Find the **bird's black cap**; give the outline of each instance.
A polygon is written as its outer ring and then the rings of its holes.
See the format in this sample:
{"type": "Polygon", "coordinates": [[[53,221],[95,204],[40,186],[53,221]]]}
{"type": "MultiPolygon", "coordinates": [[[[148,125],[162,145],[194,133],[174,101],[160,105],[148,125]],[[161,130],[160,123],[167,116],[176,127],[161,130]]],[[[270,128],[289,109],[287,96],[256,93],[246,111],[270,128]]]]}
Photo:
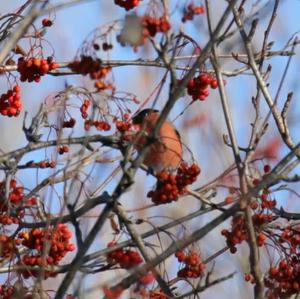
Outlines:
{"type": "Polygon", "coordinates": [[[141,124],[146,116],[150,113],[155,112],[155,113],[159,112],[159,110],[148,108],[146,109],[144,109],[139,112],[133,116],[132,121],[133,124],[141,124]]]}

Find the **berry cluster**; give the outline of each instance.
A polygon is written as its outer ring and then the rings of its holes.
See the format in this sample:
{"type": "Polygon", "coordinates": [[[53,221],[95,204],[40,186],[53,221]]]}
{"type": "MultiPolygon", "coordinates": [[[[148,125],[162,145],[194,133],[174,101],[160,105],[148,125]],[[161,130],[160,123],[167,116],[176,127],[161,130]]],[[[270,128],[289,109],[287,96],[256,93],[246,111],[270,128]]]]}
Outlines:
{"type": "Polygon", "coordinates": [[[81,115],[83,119],[85,119],[89,116],[88,115],[87,111],[91,103],[89,99],[85,99],[83,103],[80,108],[81,115]]]}
{"type": "Polygon", "coordinates": [[[76,60],[70,63],[68,66],[72,71],[77,73],[80,74],[85,75],[89,74],[91,79],[96,79],[98,80],[104,77],[108,74],[111,69],[110,67],[103,67],[102,65],[102,61],[98,58],[94,59],[93,57],[84,55],[81,55],[81,59],[80,60],[76,60]]]}
{"type": "Polygon", "coordinates": [[[156,176],[157,180],[156,189],[148,192],[147,197],[151,198],[152,202],[158,205],[159,204],[164,204],[172,202],[177,200],[180,193],[177,184],[176,179],[176,175],[173,174],[166,171],[163,171],[156,174],[156,176]]]}
{"type": "Polygon", "coordinates": [[[38,162],[38,167],[42,169],[47,168],[55,168],[56,164],[56,162],[54,161],[47,161],[43,160],[43,161],[38,162]]]}
{"type": "Polygon", "coordinates": [[[83,103],[80,108],[81,116],[84,120],[85,118],[84,127],[87,132],[93,126],[99,131],[108,131],[111,129],[111,125],[106,121],[102,120],[94,120],[88,119],[88,108],[90,107],[91,103],[92,102],[88,99],[84,99],[83,103]]]}
{"type": "Polygon", "coordinates": [[[68,120],[63,122],[63,128],[72,128],[74,127],[76,123],[76,119],[75,118],[71,118],[68,120]]]}
{"type": "Polygon", "coordinates": [[[15,85],[12,89],[8,90],[7,93],[1,95],[0,98],[0,113],[5,116],[11,117],[14,116],[18,116],[21,110],[22,106],[21,100],[20,91],[21,90],[19,85],[15,85]]]}
{"type": "Polygon", "coordinates": [[[84,127],[87,131],[93,126],[99,131],[109,131],[111,129],[111,125],[108,122],[100,120],[94,121],[87,119],[86,121],[85,119],[84,127]]]}
{"type": "Polygon", "coordinates": [[[245,225],[245,221],[244,216],[240,215],[233,217],[231,231],[224,229],[222,230],[221,234],[226,237],[226,241],[227,245],[230,249],[230,253],[235,253],[237,250],[236,245],[241,243],[246,240],[247,240],[248,237],[245,225]]]}
{"type": "Polygon", "coordinates": [[[170,30],[171,26],[166,17],[164,16],[158,18],[147,15],[146,15],[144,16],[143,16],[141,21],[144,29],[143,33],[143,37],[144,41],[148,36],[153,37],[158,33],[164,33],[170,30]]]}
{"type": "Polygon", "coordinates": [[[149,299],[167,299],[170,298],[161,291],[151,291],[149,294],[149,299]]]}
{"type": "Polygon", "coordinates": [[[49,71],[55,70],[58,66],[53,60],[51,56],[46,59],[41,59],[32,57],[32,58],[25,59],[23,56],[18,59],[17,70],[21,75],[19,79],[23,82],[27,81],[30,82],[40,82],[42,76],[46,75],[49,71]]]}
{"type": "Polygon", "coordinates": [[[178,277],[183,278],[197,278],[202,276],[206,267],[206,266],[201,260],[199,252],[191,251],[187,254],[180,250],[178,250],[175,254],[175,256],[178,260],[180,263],[184,263],[185,267],[179,270],[177,274],[178,277]]]}
{"type": "Polygon", "coordinates": [[[270,299],[289,298],[293,295],[300,292],[300,264],[299,257],[293,256],[286,259],[282,259],[279,263],[277,267],[270,267],[268,274],[265,278],[265,285],[268,289],[266,293],[266,298],[270,299]]]}
{"type": "Polygon", "coordinates": [[[169,203],[178,199],[178,196],[184,194],[186,190],[187,185],[191,184],[196,181],[196,179],[200,172],[199,166],[194,163],[190,166],[183,162],[179,167],[176,174],[171,173],[166,171],[162,171],[156,174],[157,182],[155,190],[148,192],[147,197],[151,198],[153,203],[158,204],[164,204],[169,203]]]}
{"type": "Polygon", "coordinates": [[[64,153],[68,153],[69,151],[69,146],[67,145],[62,145],[64,146],[60,146],[58,149],[58,151],[59,155],[63,155],[64,153]]]}
{"type": "Polygon", "coordinates": [[[262,203],[261,204],[261,208],[264,209],[271,210],[276,206],[277,202],[275,199],[271,200],[272,199],[268,199],[268,195],[264,193],[263,195],[262,193],[261,199],[262,203]]]}
{"type": "MultiPolygon", "coordinates": [[[[135,251],[128,249],[119,249],[107,254],[107,257],[108,263],[115,264],[119,264],[121,268],[128,269],[129,269],[143,262],[143,260],[139,253],[135,251]]],[[[113,246],[117,244],[115,242],[111,242],[108,244],[108,248],[112,247],[113,246]]]]}
{"type": "Polygon", "coordinates": [[[155,279],[155,277],[153,273],[152,272],[148,272],[147,274],[140,278],[138,283],[140,284],[138,285],[144,285],[144,286],[149,284],[153,282],[155,279]]]}
{"type": "MultiPolygon", "coordinates": [[[[22,263],[29,266],[46,266],[57,265],[65,256],[69,252],[74,250],[75,248],[74,244],[70,243],[72,237],[72,233],[65,224],[58,224],[57,227],[47,228],[36,228],[31,230],[27,232],[23,232],[19,233],[19,237],[22,241],[22,245],[30,249],[35,251],[35,253],[27,254],[22,257],[22,263]]],[[[28,278],[32,276],[36,276],[39,274],[38,271],[22,270],[22,274],[24,278],[28,278]]],[[[56,276],[56,273],[45,271],[44,276],[45,280],[46,279],[51,276],[56,276]]]]}
{"type": "MultiPolygon", "coordinates": [[[[258,200],[254,200],[250,203],[250,207],[254,210],[256,210],[259,208],[262,212],[265,210],[267,210],[267,212],[272,212],[273,208],[276,206],[277,202],[275,199],[270,198],[270,191],[266,188],[262,190],[262,193],[258,200]]],[[[255,185],[259,183],[259,181],[258,179],[254,179],[252,183],[255,185]]],[[[272,216],[270,215],[268,216],[272,218],[272,216]]]]}
{"type": "Polygon", "coordinates": [[[113,47],[113,45],[106,42],[105,41],[102,45],[103,52],[104,51],[108,51],[112,49],[113,47]]]}
{"type": "Polygon", "coordinates": [[[138,297],[145,298],[149,298],[149,291],[146,286],[154,282],[155,278],[154,274],[151,271],[147,273],[147,274],[140,278],[136,285],[136,286],[134,289],[134,293],[138,294],[138,297]]]}
{"type": "Polygon", "coordinates": [[[119,120],[117,121],[116,122],[116,128],[119,132],[124,133],[130,130],[132,126],[132,123],[126,120],[122,121],[124,120],[119,120]]]}
{"type": "MultiPolygon", "coordinates": [[[[246,228],[245,219],[244,215],[238,215],[233,217],[231,231],[224,229],[222,230],[221,234],[226,237],[226,243],[229,248],[231,253],[235,254],[237,250],[236,245],[237,245],[248,239],[248,233],[246,228]]],[[[257,245],[261,247],[264,245],[267,238],[265,234],[260,231],[261,226],[272,221],[274,216],[267,214],[259,213],[261,214],[254,214],[252,217],[254,225],[257,231],[256,236],[257,245]]]]}
{"type": "Polygon", "coordinates": [[[103,287],[103,292],[106,298],[111,299],[118,299],[121,295],[123,293],[123,289],[121,288],[114,289],[107,287],[103,287]]]}
{"type": "Polygon", "coordinates": [[[192,3],[188,5],[184,11],[184,14],[182,18],[182,22],[184,22],[188,21],[193,20],[194,16],[197,15],[203,14],[205,12],[205,8],[202,6],[196,6],[192,3]]]}
{"type": "Polygon", "coordinates": [[[257,213],[252,216],[253,224],[254,224],[256,228],[260,229],[262,227],[266,224],[272,222],[274,220],[274,216],[271,214],[261,213],[257,213]]]}
{"type": "Polygon", "coordinates": [[[1,234],[0,237],[0,249],[1,247],[0,253],[0,257],[4,259],[10,258],[13,254],[15,249],[15,245],[16,245],[13,239],[10,237],[6,235],[1,234]]]}
{"type": "Polygon", "coordinates": [[[24,189],[22,186],[18,186],[16,180],[12,179],[10,182],[9,190],[8,201],[5,200],[5,190],[6,182],[4,181],[0,182],[0,223],[7,225],[15,224],[19,224],[20,219],[24,217],[24,212],[22,208],[20,207],[22,203],[24,196],[24,189]],[[15,208],[14,212],[11,208],[15,208]]]}
{"type": "Polygon", "coordinates": [[[255,283],[255,279],[252,274],[247,273],[247,274],[244,275],[244,278],[246,282],[249,282],[253,284],[255,283]]]}
{"type": "Polygon", "coordinates": [[[114,3],[119,6],[123,8],[127,11],[128,11],[138,6],[139,5],[141,0],[114,0],[114,3]]]}
{"type": "Polygon", "coordinates": [[[208,97],[209,93],[208,87],[210,86],[212,89],[216,89],[218,86],[217,80],[211,75],[207,73],[201,73],[199,76],[195,77],[188,82],[187,87],[187,91],[189,95],[191,95],[194,101],[197,100],[203,101],[208,97]]]}
{"type": "MultiPolygon", "coordinates": [[[[119,264],[120,267],[124,269],[130,269],[138,265],[144,261],[138,252],[128,249],[118,249],[114,251],[107,254],[107,263],[114,265],[119,264]]],[[[150,271],[139,279],[134,290],[135,293],[139,293],[139,295],[143,297],[147,297],[149,293],[145,286],[153,282],[155,278],[154,274],[150,271]]],[[[103,290],[107,298],[119,298],[119,297],[123,291],[122,289],[113,289],[105,287],[103,290]]],[[[113,241],[108,244],[108,249],[116,245],[116,241],[113,241]]]]}
{"type": "Polygon", "coordinates": [[[3,284],[1,285],[0,286],[0,298],[5,299],[12,299],[14,295],[14,290],[13,286],[4,284],[3,284]]]}
{"type": "Polygon", "coordinates": [[[285,228],[280,236],[279,241],[281,243],[287,243],[289,247],[290,252],[293,254],[299,254],[300,252],[300,232],[294,229],[290,228],[285,228]]]}
{"type": "Polygon", "coordinates": [[[197,177],[200,173],[200,169],[198,165],[194,163],[189,166],[188,165],[187,163],[183,162],[178,167],[176,178],[177,185],[181,191],[182,190],[188,185],[189,185],[193,184],[196,181],[197,177]]]}
{"type": "Polygon", "coordinates": [[[138,132],[139,132],[140,128],[138,125],[132,123],[130,116],[130,114],[126,113],[122,116],[122,119],[116,120],[115,123],[116,129],[122,134],[121,139],[126,142],[132,141],[138,132]]]}

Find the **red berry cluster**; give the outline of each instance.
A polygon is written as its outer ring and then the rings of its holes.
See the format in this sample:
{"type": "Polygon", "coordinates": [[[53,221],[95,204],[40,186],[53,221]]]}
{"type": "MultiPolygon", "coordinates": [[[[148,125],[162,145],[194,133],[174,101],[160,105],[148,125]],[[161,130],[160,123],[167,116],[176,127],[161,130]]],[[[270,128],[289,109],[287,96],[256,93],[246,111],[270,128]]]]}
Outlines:
{"type": "MultiPolygon", "coordinates": [[[[48,293],[48,291],[44,291],[40,289],[32,291],[33,290],[29,290],[29,288],[24,285],[22,281],[18,280],[17,280],[15,284],[11,286],[11,282],[6,282],[5,284],[1,285],[0,286],[0,298],[3,299],[35,299],[48,298],[48,299],[52,298],[48,293]]],[[[77,298],[71,295],[67,295],[63,298],[66,299],[75,299],[77,298]]]]}
{"type": "Polygon", "coordinates": [[[84,126],[85,130],[89,131],[92,126],[93,126],[99,131],[109,131],[111,128],[110,124],[107,122],[102,120],[98,120],[94,121],[90,119],[87,119],[88,115],[88,109],[91,104],[91,102],[89,99],[85,99],[81,107],[80,108],[81,115],[84,120],[85,118],[84,126]]]}
{"type": "Polygon", "coordinates": [[[116,129],[122,134],[121,139],[126,142],[133,141],[140,129],[141,128],[137,125],[132,123],[131,119],[130,118],[130,114],[126,113],[122,116],[124,118],[121,120],[116,120],[115,123],[116,129]]]}
{"type": "Polygon", "coordinates": [[[167,299],[170,298],[161,291],[151,291],[149,294],[149,299],[167,299]]]}
{"type": "MultiPolygon", "coordinates": [[[[65,224],[58,224],[57,227],[49,228],[36,228],[31,230],[27,232],[20,232],[19,237],[22,241],[22,245],[32,250],[36,250],[36,253],[32,253],[31,255],[27,254],[23,256],[22,261],[23,264],[31,266],[43,266],[57,265],[65,256],[69,252],[74,250],[75,248],[74,244],[70,243],[72,237],[72,233],[65,224]],[[45,249],[49,248],[48,251],[45,249]]],[[[29,278],[31,275],[36,277],[39,273],[37,271],[23,270],[22,274],[24,278],[29,278]]],[[[56,273],[45,271],[44,277],[45,279],[51,276],[55,276],[56,273]]]]}
{"type": "MultiPolygon", "coordinates": [[[[115,264],[119,264],[121,268],[128,269],[129,269],[143,262],[143,260],[139,253],[135,251],[128,249],[119,249],[107,254],[107,257],[108,263],[115,264]]],[[[112,247],[113,246],[117,244],[115,242],[111,242],[108,244],[108,248],[112,247]]]]}
{"type": "MultiPolygon", "coordinates": [[[[1,247],[0,253],[0,257],[4,259],[10,258],[13,254],[16,248],[15,246],[16,244],[12,238],[6,235],[1,234],[0,237],[0,249],[1,247]]],[[[1,258],[0,260],[1,262],[1,258]]]]}
{"type": "Polygon", "coordinates": [[[15,85],[12,89],[8,90],[7,93],[1,95],[0,100],[0,112],[2,115],[10,117],[14,116],[18,116],[21,110],[22,106],[21,100],[20,91],[21,90],[19,85],[15,85]]]}
{"type": "Polygon", "coordinates": [[[113,47],[113,45],[106,42],[105,41],[102,45],[103,52],[104,51],[108,51],[112,49],[113,47]]]}
{"type": "Polygon", "coordinates": [[[234,217],[233,216],[231,231],[224,229],[222,230],[221,234],[226,237],[226,241],[227,245],[230,249],[230,253],[235,253],[237,250],[236,245],[241,243],[246,240],[247,240],[248,237],[245,225],[245,220],[243,215],[239,215],[234,217]]]}
{"type": "Polygon", "coordinates": [[[104,287],[103,290],[103,292],[106,298],[111,299],[118,299],[121,295],[123,293],[123,289],[121,288],[113,289],[108,287],[104,287]]]}
{"type": "Polygon", "coordinates": [[[266,209],[271,210],[276,206],[277,202],[275,199],[271,200],[265,199],[263,195],[262,198],[261,196],[262,201],[261,205],[262,209],[266,209]]]}
{"type": "MultiPolygon", "coordinates": [[[[34,266],[45,267],[52,265],[53,265],[53,261],[52,259],[48,257],[46,258],[42,255],[32,255],[24,254],[26,255],[22,256],[22,260],[21,264],[24,265],[34,267],[34,266]]],[[[21,275],[22,273],[23,278],[27,279],[31,277],[38,277],[41,272],[42,271],[35,270],[31,270],[28,269],[24,270],[20,270],[21,275]]],[[[43,279],[46,279],[50,277],[54,277],[58,276],[56,272],[47,271],[43,271],[43,279]]]]}
{"type": "Polygon", "coordinates": [[[58,66],[53,60],[51,56],[46,59],[41,59],[32,57],[32,58],[25,59],[23,56],[18,59],[17,70],[21,75],[19,79],[23,82],[27,81],[30,82],[40,82],[42,76],[46,75],[49,71],[55,70],[58,66]]]}
{"type": "Polygon", "coordinates": [[[176,179],[176,175],[173,174],[166,171],[163,171],[156,174],[157,181],[156,188],[155,190],[152,190],[148,192],[147,197],[151,198],[152,202],[158,205],[159,204],[164,204],[172,202],[177,200],[180,193],[178,188],[176,179]]]}
{"type": "Polygon", "coordinates": [[[91,103],[89,99],[85,99],[83,103],[80,108],[81,115],[83,119],[85,119],[89,116],[88,115],[87,111],[91,103]]]}
{"type": "Polygon", "coordinates": [[[267,189],[263,189],[262,193],[260,197],[261,201],[261,203],[260,205],[262,210],[267,209],[265,210],[270,210],[270,211],[276,206],[277,202],[275,199],[270,199],[270,191],[267,189]]]}
{"type": "Polygon", "coordinates": [[[300,254],[300,232],[294,229],[290,228],[285,228],[282,233],[279,240],[280,243],[287,243],[289,247],[290,253],[295,254],[300,254]]]}
{"type": "Polygon", "coordinates": [[[300,264],[299,257],[294,256],[287,259],[282,259],[279,263],[277,267],[270,267],[268,274],[265,278],[265,285],[268,289],[265,297],[269,299],[290,298],[292,295],[300,292],[300,264]]]}
{"type": "MultiPolygon", "coordinates": [[[[244,215],[238,215],[233,217],[231,231],[224,229],[222,230],[221,234],[226,237],[226,241],[227,245],[230,249],[230,252],[234,254],[237,250],[236,245],[237,245],[248,239],[248,233],[246,228],[245,219],[244,215]]],[[[254,225],[257,231],[256,240],[258,246],[263,246],[267,238],[265,234],[260,231],[260,227],[267,223],[271,222],[273,220],[273,216],[269,214],[265,214],[259,213],[261,214],[254,214],[252,217],[254,225]]]]}
{"type": "Polygon", "coordinates": [[[76,123],[76,119],[75,118],[71,118],[68,120],[63,122],[63,128],[72,128],[74,127],[76,123]]]}
{"type": "MultiPolygon", "coordinates": [[[[250,202],[250,207],[254,210],[265,212],[266,209],[268,214],[269,213],[272,213],[273,208],[276,206],[277,202],[276,200],[271,198],[270,195],[270,191],[266,188],[262,190],[262,193],[258,199],[259,200],[252,200],[251,204],[250,202]]],[[[259,183],[259,179],[255,179],[251,182],[255,185],[259,183]]],[[[270,218],[268,221],[272,221],[271,220],[269,220],[274,216],[269,215],[270,218]]],[[[267,215],[262,214],[260,214],[265,216],[263,217],[267,217],[267,215]]]]}
{"type": "Polygon", "coordinates": [[[267,237],[264,233],[260,232],[261,233],[258,233],[256,238],[257,246],[262,247],[265,243],[267,239],[267,237]]]}
{"type": "Polygon", "coordinates": [[[104,121],[94,121],[93,124],[96,128],[97,130],[102,131],[109,131],[111,128],[110,124],[108,122],[104,121]]]}
{"type": "Polygon", "coordinates": [[[47,161],[43,160],[43,161],[38,162],[38,167],[42,169],[47,168],[55,168],[56,164],[56,162],[54,161],[47,161]]]}
{"type": "Polygon", "coordinates": [[[194,163],[189,166],[188,165],[187,163],[183,162],[182,162],[177,170],[176,179],[177,185],[180,190],[183,190],[187,185],[191,185],[192,184],[196,181],[197,177],[200,173],[200,169],[198,165],[194,163]]]}
{"type": "Polygon", "coordinates": [[[5,199],[5,188],[6,182],[4,181],[0,182],[0,223],[7,225],[14,224],[18,224],[20,220],[20,219],[24,217],[24,212],[21,208],[20,206],[22,203],[24,196],[24,189],[22,186],[18,186],[16,180],[12,179],[10,182],[8,199],[9,203],[5,199]],[[17,209],[14,214],[15,215],[9,214],[12,210],[12,208],[16,208],[17,209]]]}
{"type": "Polygon", "coordinates": [[[189,251],[186,255],[183,251],[179,250],[175,253],[175,256],[178,260],[180,263],[184,263],[185,267],[179,270],[177,274],[178,277],[183,278],[197,278],[202,276],[206,267],[206,266],[201,260],[200,255],[198,252],[194,251],[189,251]]]}
{"type": "Polygon", "coordinates": [[[4,284],[2,285],[0,285],[0,298],[3,299],[10,299],[14,298],[14,290],[13,286],[4,284]]]}
{"type": "MultiPolygon", "coordinates": [[[[24,189],[22,186],[18,186],[17,183],[18,182],[14,179],[13,178],[10,182],[10,188],[9,199],[10,203],[15,204],[13,205],[18,205],[22,202],[24,195],[24,189]]],[[[1,186],[3,183],[2,181],[1,186]]]]}
{"type": "Polygon", "coordinates": [[[207,73],[201,73],[199,76],[195,77],[188,82],[187,87],[187,91],[189,95],[191,95],[194,101],[197,100],[203,101],[208,97],[209,93],[208,87],[210,86],[212,89],[216,89],[218,86],[217,80],[211,75],[207,73]]]}
{"type": "Polygon", "coordinates": [[[134,293],[138,294],[138,297],[147,298],[149,298],[149,290],[145,287],[148,285],[154,282],[155,281],[155,277],[153,273],[151,271],[147,273],[147,274],[140,278],[136,285],[136,286],[134,289],[134,293]]]}
{"type": "Polygon", "coordinates": [[[151,283],[155,280],[155,277],[153,273],[152,272],[148,272],[147,274],[140,278],[138,283],[141,285],[147,285],[151,283]]]}
{"type": "Polygon", "coordinates": [[[86,121],[85,119],[84,127],[87,131],[93,126],[99,131],[109,131],[111,129],[111,125],[108,122],[100,120],[94,121],[87,119],[86,121]]]}
{"type": "Polygon", "coordinates": [[[126,120],[122,121],[124,120],[119,120],[117,121],[116,122],[116,128],[119,132],[124,133],[130,130],[132,126],[132,123],[126,120]]]}
{"type": "Polygon", "coordinates": [[[123,8],[127,11],[128,11],[138,6],[139,5],[141,0],[114,0],[114,3],[119,6],[123,8]]]}
{"type": "Polygon", "coordinates": [[[182,18],[182,22],[187,22],[185,21],[193,20],[194,16],[197,15],[203,14],[205,12],[205,8],[202,6],[195,6],[195,5],[191,3],[186,8],[184,12],[184,14],[182,18]]]}
{"type": "Polygon", "coordinates": [[[34,197],[32,197],[28,199],[26,203],[26,205],[31,207],[37,205],[38,202],[36,198],[34,197]]]}
{"type": "Polygon", "coordinates": [[[178,199],[178,196],[184,194],[186,190],[187,185],[191,184],[196,181],[196,179],[200,172],[199,166],[194,163],[190,166],[185,163],[181,163],[178,169],[176,175],[166,171],[162,171],[156,174],[157,182],[156,189],[148,192],[147,197],[151,198],[153,203],[158,204],[164,204],[169,203],[178,199]]]}
{"type": "Polygon", "coordinates": [[[110,67],[103,67],[102,65],[102,61],[98,58],[94,58],[90,56],[82,55],[80,60],[76,60],[70,63],[68,66],[72,71],[80,74],[85,75],[89,74],[91,79],[96,79],[98,80],[104,77],[108,74],[111,69],[110,67]]]}
{"type": "Polygon", "coordinates": [[[259,229],[266,224],[272,222],[274,220],[274,216],[272,214],[258,213],[252,216],[253,223],[255,226],[255,227],[259,229]]]}
{"type": "Polygon", "coordinates": [[[147,15],[146,15],[142,17],[142,25],[145,30],[143,32],[144,39],[145,39],[150,36],[153,37],[158,33],[163,33],[168,31],[169,29],[170,31],[171,26],[166,17],[164,16],[158,18],[147,15]]]}
{"type": "Polygon", "coordinates": [[[69,151],[69,146],[67,145],[62,145],[64,146],[60,146],[58,149],[58,151],[59,155],[63,155],[64,153],[68,153],[69,151]]]}

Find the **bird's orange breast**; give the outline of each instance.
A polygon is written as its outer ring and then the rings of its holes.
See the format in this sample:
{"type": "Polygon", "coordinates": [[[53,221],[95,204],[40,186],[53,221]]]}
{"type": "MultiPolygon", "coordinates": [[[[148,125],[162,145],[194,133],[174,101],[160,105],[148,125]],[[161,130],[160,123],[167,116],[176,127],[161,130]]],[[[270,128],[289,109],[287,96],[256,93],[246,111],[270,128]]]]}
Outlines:
{"type": "MultiPolygon", "coordinates": [[[[144,159],[144,164],[156,171],[160,171],[166,169],[176,169],[179,165],[181,161],[182,157],[182,146],[181,142],[180,137],[176,131],[171,123],[166,121],[162,125],[159,131],[157,139],[151,146],[144,159]]],[[[140,151],[146,142],[146,136],[151,134],[155,127],[159,117],[159,113],[152,113],[146,116],[142,124],[140,124],[140,129],[143,130],[143,135],[137,141],[137,150],[140,151]]]]}

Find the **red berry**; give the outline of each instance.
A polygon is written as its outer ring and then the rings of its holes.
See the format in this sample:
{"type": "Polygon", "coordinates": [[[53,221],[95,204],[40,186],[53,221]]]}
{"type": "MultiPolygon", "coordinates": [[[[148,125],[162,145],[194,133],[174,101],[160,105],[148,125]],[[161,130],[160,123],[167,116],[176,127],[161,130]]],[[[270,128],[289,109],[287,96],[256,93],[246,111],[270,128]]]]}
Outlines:
{"type": "Polygon", "coordinates": [[[54,24],[53,23],[50,19],[44,18],[42,21],[42,25],[45,27],[50,27],[54,24]]]}

